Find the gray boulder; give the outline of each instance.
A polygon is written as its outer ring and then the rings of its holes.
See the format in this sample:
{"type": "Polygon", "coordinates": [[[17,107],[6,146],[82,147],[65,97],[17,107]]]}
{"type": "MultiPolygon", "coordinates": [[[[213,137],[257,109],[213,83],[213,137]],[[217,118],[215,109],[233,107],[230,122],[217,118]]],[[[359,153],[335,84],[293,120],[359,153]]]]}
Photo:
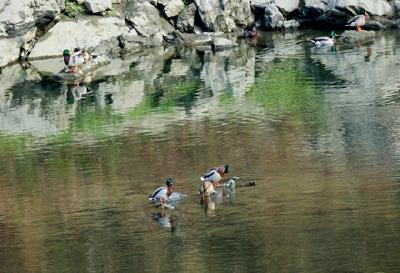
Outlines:
{"type": "Polygon", "coordinates": [[[169,18],[177,16],[185,7],[184,3],[180,0],[159,0],[158,3],[159,4],[163,5],[164,7],[163,11],[167,18],[169,18]]]}
{"type": "Polygon", "coordinates": [[[300,27],[300,23],[296,20],[285,20],[282,27],[286,30],[291,29],[296,29],[300,27]]]}
{"type": "Polygon", "coordinates": [[[337,0],[304,0],[301,9],[302,14],[307,17],[311,17],[316,15],[320,15],[327,12],[331,10],[335,7],[336,1],[337,0]]]}
{"type": "Polygon", "coordinates": [[[393,7],[385,0],[305,0],[302,9],[303,13],[308,14],[320,14],[332,11],[335,13],[359,14],[366,10],[370,15],[381,16],[389,16],[393,15],[394,11],[393,7]]]}
{"type": "Polygon", "coordinates": [[[397,17],[400,13],[400,0],[395,0],[395,10],[397,17]]]}
{"type": "Polygon", "coordinates": [[[267,6],[273,2],[273,0],[255,0],[251,1],[251,7],[254,9],[260,9],[264,10],[266,7],[267,6]]]}
{"type": "Polygon", "coordinates": [[[189,33],[193,31],[194,27],[195,16],[196,10],[196,6],[193,2],[191,4],[185,7],[183,11],[178,14],[176,21],[176,28],[180,31],[189,33]]]}
{"type": "Polygon", "coordinates": [[[0,58],[0,67],[3,67],[10,64],[18,61],[20,57],[21,50],[25,45],[28,41],[32,40],[32,38],[35,34],[36,32],[36,28],[32,28],[32,30],[25,33],[25,35],[18,37],[8,38],[4,38],[0,39],[0,46],[2,53],[1,51],[0,58]]]}
{"type": "Polygon", "coordinates": [[[77,47],[94,48],[99,50],[102,48],[101,53],[106,53],[107,49],[103,45],[110,44],[107,46],[118,46],[118,42],[117,38],[121,35],[128,32],[129,30],[123,19],[115,17],[105,17],[103,18],[88,16],[76,21],[63,21],[59,22],[44,35],[39,39],[28,58],[33,59],[60,56],[65,48],[70,49],[77,47]]]}
{"type": "Polygon", "coordinates": [[[112,7],[112,0],[86,0],[84,4],[85,4],[85,6],[88,10],[89,11],[94,14],[103,12],[111,9],[112,7]]]}
{"type": "Polygon", "coordinates": [[[251,24],[254,20],[254,16],[252,13],[250,4],[251,0],[232,0],[230,1],[226,1],[224,8],[225,11],[234,22],[239,26],[245,26],[251,24]]]}
{"type": "Polygon", "coordinates": [[[373,41],[375,38],[375,32],[373,31],[361,31],[363,32],[352,30],[346,30],[346,31],[342,33],[338,40],[338,42],[351,44],[360,43],[367,43],[373,41]]]}
{"type": "Polygon", "coordinates": [[[22,45],[22,43],[19,38],[2,38],[4,39],[0,39],[0,47],[2,51],[0,55],[0,67],[3,67],[7,65],[17,61],[19,58],[20,48],[22,45]]]}
{"type": "Polygon", "coordinates": [[[21,36],[35,26],[44,26],[57,17],[65,5],[64,0],[24,0],[26,1],[13,0],[4,1],[0,1],[0,38],[5,36],[12,37],[21,36]]]}
{"type": "Polygon", "coordinates": [[[335,4],[336,9],[342,9],[347,10],[350,12],[360,13],[364,11],[368,12],[370,15],[379,16],[391,16],[395,13],[393,7],[389,4],[387,0],[336,0],[336,6],[335,4]]]}
{"type": "Polygon", "coordinates": [[[212,41],[212,37],[211,37],[210,33],[203,33],[199,34],[183,34],[185,43],[191,46],[196,46],[211,45],[212,41]]]}
{"type": "Polygon", "coordinates": [[[225,38],[215,38],[212,43],[212,47],[214,51],[220,51],[233,48],[238,46],[238,44],[225,38]]]}
{"type": "Polygon", "coordinates": [[[271,3],[266,6],[264,16],[265,28],[269,30],[279,29],[283,27],[284,21],[284,17],[277,7],[275,3],[271,3]]]}
{"type": "Polygon", "coordinates": [[[254,18],[250,6],[250,0],[229,0],[221,2],[221,1],[198,0],[194,0],[199,14],[203,24],[206,31],[215,31],[217,27],[216,26],[216,19],[218,15],[222,14],[223,17],[230,17],[236,24],[241,26],[251,24],[254,20],[254,18]]]}
{"type": "Polygon", "coordinates": [[[278,8],[282,11],[287,14],[292,12],[298,9],[300,1],[298,0],[275,0],[275,3],[278,8]]]}
{"type": "Polygon", "coordinates": [[[217,32],[222,32],[227,33],[232,32],[235,30],[236,26],[235,21],[226,13],[220,13],[215,19],[214,27],[214,31],[217,32]]]}
{"type": "Polygon", "coordinates": [[[132,53],[133,52],[137,52],[143,50],[143,48],[147,48],[155,46],[154,39],[147,37],[140,36],[134,31],[130,31],[129,33],[125,33],[118,37],[121,46],[125,53],[128,52],[132,53]]]}
{"type": "Polygon", "coordinates": [[[147,1],[139,1],[136,3],[131,3],[127,8],[126,16],[125,17],[127,22],[136,30],[139,35],[147,37],[153,36],[157,36],[158,41],[160,37],[166,36],[170,33],[174,32],[174,29],[172,25],[162,17],[157,9],[147,1]]]}

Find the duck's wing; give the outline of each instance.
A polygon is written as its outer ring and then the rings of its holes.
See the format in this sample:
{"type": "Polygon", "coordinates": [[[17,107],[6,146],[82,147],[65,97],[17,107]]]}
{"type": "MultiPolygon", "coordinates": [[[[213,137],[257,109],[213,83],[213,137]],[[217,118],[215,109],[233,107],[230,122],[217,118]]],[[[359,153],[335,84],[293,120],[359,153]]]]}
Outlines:
{"type": "Polygon", "coordinates": [[[213,177],[217,173],[216,169],[212,169],[208,170],[206,173],[205,172],[201,178],[202,181],[204,181],[208,180],[213,177]]]}
{"type": "Polygon", "coordinates": [[[163,188],[165,187],[161,186],[159,187],[150,195],[149,196],[149,201],[155,201],[155,198],[157,195],[158,194],[162,191],[161,190],[165,189],[163,188]]]}
{"type": "Polygon", "coordinates": [[[346,24],[348,26],[356,26],[362,24],[364,21],[364,25],[365,23],[364,15],[358,15],[349,20],[346,24]]]}
{"type": "Polygon", "coordinates": [[[313,39],[312,40],[312,41],[317,42],[318,41],[322,42],[323,41],[328,41],[332,38],[326,37],[317,37],[313,39]]]}

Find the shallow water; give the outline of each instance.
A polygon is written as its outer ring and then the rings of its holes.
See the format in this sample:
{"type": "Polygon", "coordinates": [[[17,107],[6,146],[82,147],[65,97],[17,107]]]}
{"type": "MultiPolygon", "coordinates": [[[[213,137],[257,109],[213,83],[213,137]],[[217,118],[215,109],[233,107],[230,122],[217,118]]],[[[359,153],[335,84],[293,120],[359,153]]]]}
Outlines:
{"type": "Polygon", "coordinates": [[[373,43],[361,45],[339,45],[335,48],[312,48],[308,40],[320,33],[310,32],[264,34],[253,41],[242,41],[240,47],[233,51],[215,53],[172,48],[165,52],[157,51],[116,62],[104,72],[106,77],[81,86],[61,86],[40,81],[34,69],[22,69],[18,66],[8,67],[1,72],[0,106],[0,272],[395,272],[400,271],[400,203],[398,199],[400,190],[400,34],[396,32],[381,32],[373,43]],[[240,176],[240,182],[256,180],[256,187],[237,187],[234,193],[201,204],[197,195],[200,175],[208,168],[229,162],[234,168],[229,176],[240,176]],[[187,199],[163,215],[147,202],[147,196],[169,176],[175,178],[175,190],[187,194],[187,199]]]}

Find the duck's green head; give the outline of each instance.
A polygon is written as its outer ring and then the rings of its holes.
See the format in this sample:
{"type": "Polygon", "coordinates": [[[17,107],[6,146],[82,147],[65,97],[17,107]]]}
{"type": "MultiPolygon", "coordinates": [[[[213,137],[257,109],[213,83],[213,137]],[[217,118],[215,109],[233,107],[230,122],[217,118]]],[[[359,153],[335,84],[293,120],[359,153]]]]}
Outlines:
{"type": "Polygon", "coordinates": [[[63,52],[63,56],[65,57],[66,56],[70,56],[70,51],[67,49],[66,48],[63,52]]]}
{"type": "Polygon", "coordinates": [[[226,164],[225,167],[224,173],[229,173],[231,170],[232,169],[230,165],[228,164],[226,164]]]}
{"type": "Polygon", "coordinates": [[[172,178],[168,178],[165,183],[167,187],[169,187],[173,185],[174,183],[173,184],[173,179],[172,178]]]}
{"type": "Polygon", "coordinates": [[[335,31],[331,31],[330,36],[331,38],[335,38],[336,36],[336,35],[335,31]]]}

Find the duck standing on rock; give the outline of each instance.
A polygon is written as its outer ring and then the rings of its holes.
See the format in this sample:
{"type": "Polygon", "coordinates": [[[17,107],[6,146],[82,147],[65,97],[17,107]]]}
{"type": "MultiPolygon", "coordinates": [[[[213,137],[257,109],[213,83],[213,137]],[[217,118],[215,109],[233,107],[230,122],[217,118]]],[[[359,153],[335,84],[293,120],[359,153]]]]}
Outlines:
{"type": "Polygon", "coordinates": [[[335,44],[337,35],[336,35],[335,31],[332,31],[330,34],[330,36],[317,37],[311,40],[311,41],[314,45],[318,47],[323,46],[332,46],[335,44]]]}
{"type": "Polygon", "coordinates": [[[358,15],[354,17],[347,22],[345,26],[356,27],[357,29],[357,31],[364,31],[360,28],[363,26],[364,26],[369,19],[369,16],[367,12],[363,13],[365,14],[359,15],[358,15]]]}

